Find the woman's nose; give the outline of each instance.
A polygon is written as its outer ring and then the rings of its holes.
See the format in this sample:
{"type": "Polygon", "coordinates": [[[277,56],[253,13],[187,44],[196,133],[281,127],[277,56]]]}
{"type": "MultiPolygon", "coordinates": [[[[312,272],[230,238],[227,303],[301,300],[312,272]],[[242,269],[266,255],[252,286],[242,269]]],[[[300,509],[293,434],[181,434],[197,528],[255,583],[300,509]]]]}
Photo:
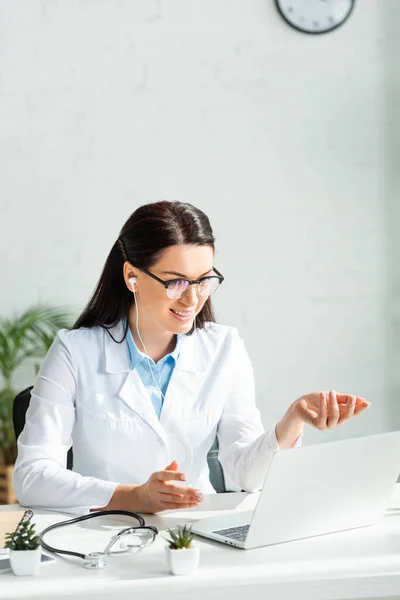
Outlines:
{"type": "Polygon", "coordinates": [[[189,306],[193,306],[197,305],[198,300],[197,289],[197,285],[195,284],[191,284],[182,296],[181,298],[184,302],[185,304],[189,306]]]}

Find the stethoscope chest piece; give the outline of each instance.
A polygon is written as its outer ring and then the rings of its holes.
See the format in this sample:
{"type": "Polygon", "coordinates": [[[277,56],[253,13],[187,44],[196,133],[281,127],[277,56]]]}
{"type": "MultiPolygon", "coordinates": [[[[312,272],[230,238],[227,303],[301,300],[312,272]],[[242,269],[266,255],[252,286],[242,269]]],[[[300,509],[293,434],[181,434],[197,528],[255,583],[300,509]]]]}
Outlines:
{"type": "Polygon", "coordinates": [[[106,564],[104,560],[104,553],[100,552],[93,552],[85,555],[84,567],[90,570],[97,570],[105,568],[106,564]]]}

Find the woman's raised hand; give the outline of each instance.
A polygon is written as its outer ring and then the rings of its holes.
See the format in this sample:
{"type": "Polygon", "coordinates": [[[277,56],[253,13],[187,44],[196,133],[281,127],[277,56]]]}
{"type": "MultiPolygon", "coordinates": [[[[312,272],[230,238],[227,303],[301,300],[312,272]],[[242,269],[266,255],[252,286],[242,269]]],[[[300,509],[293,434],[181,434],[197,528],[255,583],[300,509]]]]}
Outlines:
{"type": "Polygon", "coordinates": [[[275,431],[278,444],[281,449],[293,447],[301,435],[304,425],[307,424],[317,429],[322,430],[332,429],[342,424],[355,416],[359,415],[371,405],[360,397],[336,392],[332,389],[330,392],[322,391],[309,393],[304,395],[294,402],[288,409],[281,420],[277,423],[275,431]]]}
{"type": "Polygon", "coordinates": [[[295,411],[300,420],[320,430],[331,429],[340,425],[354,416],[359,415],[370,406],[370,403],[365,401],[364,398],[347,394],[337,393],[333,390],[327,392],[323,391],[310,393],[303,396],[295,402],[295,411]]]}

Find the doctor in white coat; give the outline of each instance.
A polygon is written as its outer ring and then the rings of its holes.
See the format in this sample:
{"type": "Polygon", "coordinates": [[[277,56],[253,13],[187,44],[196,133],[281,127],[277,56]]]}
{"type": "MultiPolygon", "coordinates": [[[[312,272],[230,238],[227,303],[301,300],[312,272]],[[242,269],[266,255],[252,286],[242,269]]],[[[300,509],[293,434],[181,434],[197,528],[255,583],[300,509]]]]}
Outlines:
{"type": "Polygon", "coordinates": [[[210,297],[224,279],[214,265],[214,237],[207,215],[189,204],[162,201],[140,207],[128,219],[110,252],[94,294],[72,330],[59,332],[43,363],[34,387],[24,429],[18,440],[18,456],[13,476],[13,484],[18,500],[23,505],[74,512],[108,509],[122,509],[148,513],[195,506],[202,501],[204,493],[212,492],[207,463],[207,454],[217,433],[219,442],[219,459],[225,472],[239,488],[253,492],[262,486],[273,453],[300,443],[304,423],[320,429],[332,428],[365,410],[370,405],[362,398],[333,392],[312,392],[294,401],[275,427],[265,433],[255,403],[252,365],[236,329],[215,323],[210,297]],[[67,451],[73,445],[73,470],[66,470],[67,451]]]}

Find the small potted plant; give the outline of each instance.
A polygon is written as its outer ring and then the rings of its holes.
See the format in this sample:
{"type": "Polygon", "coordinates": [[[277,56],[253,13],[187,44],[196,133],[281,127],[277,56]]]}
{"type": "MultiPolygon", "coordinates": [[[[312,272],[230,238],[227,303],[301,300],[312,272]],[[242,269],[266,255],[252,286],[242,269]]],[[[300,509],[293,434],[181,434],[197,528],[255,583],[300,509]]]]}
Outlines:
{"type": "Polygon", "coordinates": [[[15,532],[6,534],[6,540],[5,547],[9,549],[9,555],[11,567],[15,575],[23,576],[30,575],[35,575],[40,565],[41,557],[41,548],[39,538],[36,534],[35,529],[35,525],[28,520],[21,523],[15,532]]]}
{"type": "Polygon", "coordinates": [[[194,534],[191,530],[191,526],[184,525],[172,530],[170,529],[167,530],[170,536],[168,540],[168,546],[166,546],[166,553],[168,565],[172,574],[177,575],[184,575],[192,573],[197,568],[199,561],[199,548],[193,545],[194,534]]]}

